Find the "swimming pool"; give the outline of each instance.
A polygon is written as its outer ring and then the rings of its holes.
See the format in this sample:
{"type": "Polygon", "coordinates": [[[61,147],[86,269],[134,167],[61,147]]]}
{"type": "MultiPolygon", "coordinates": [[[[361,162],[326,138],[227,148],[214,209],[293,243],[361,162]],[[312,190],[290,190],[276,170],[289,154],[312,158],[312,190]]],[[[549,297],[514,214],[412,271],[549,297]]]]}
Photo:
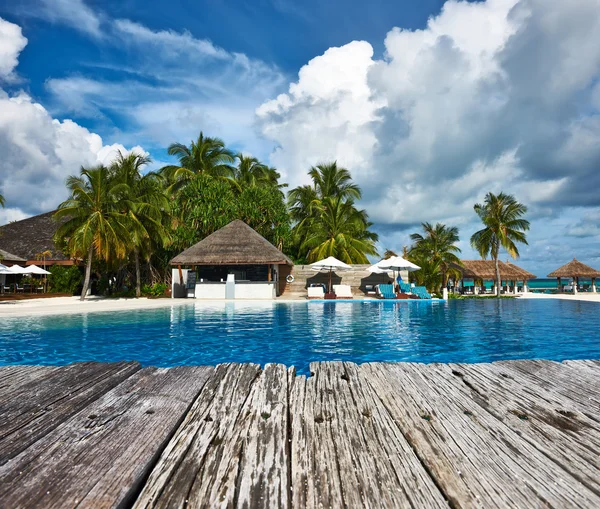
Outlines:
{"type": "Polygon", "coordinates": [[[450,362],[487,362],[496,360],[532,358],[557,360],[591,358],[600,359],[599,307],[595,303],[558,300],[484,299],[442,302],[421,301],[307,302],[275,303],[271,302],[197,303],[144,310],[36,317],[3,318],[0,324],[0,364],[38,364],[59,365],[81,361],[101,361],[138,360],[144,365],[164,366],[185,365],[212,365],[228,361],[260,363],[277,362],[296,366],[299,372],[307,373],[310,361],[331,360],[347,360],[359,363],[375,361],[450,362]]]}

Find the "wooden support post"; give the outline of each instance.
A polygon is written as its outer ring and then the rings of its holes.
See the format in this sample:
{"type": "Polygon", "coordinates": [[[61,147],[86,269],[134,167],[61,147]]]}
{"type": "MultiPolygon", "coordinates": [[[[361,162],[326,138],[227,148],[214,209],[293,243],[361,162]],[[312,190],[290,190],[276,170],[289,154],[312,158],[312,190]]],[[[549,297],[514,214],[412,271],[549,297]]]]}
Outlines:
{"type": "Polygon", "coordinates": [[[183,284],[183,277],[181,265],[178,265],[179,280],[179,284],[183,284]]]}
{"type": "Polygon", "coordinates": [[[268,282],[271,282],[272,278],[271,271],[271,265],[269,264],[267,265],[268,275],[268,282]]]}

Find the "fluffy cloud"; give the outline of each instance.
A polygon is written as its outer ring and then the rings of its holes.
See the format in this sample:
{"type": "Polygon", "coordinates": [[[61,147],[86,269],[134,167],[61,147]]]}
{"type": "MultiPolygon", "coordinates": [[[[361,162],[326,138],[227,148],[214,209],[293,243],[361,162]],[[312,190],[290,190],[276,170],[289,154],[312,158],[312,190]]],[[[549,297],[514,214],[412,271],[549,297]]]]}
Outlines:
{"type": "MultiPolygon", "coordinates": [[[[550,237],[549,223],[573,208],[598,205],[600,181],[600,47],[597,43],[600,30],[599,0],[492,0],[471,3],[448,0],[439,15],[430,19],[425,29],[413,31],[394,28],[386,35],[384,58],[375,59],[369,42],[352,42],[314,59],[301,69],[297,82],[290,84],[289,91],[257,108],[257,117],[262,133],[278,145],[271,157],[293,186],[306,181],[306,168],[320,160],[335,159],[348,167],[365,190],[365,206],[382,231],[384,241],[406,242],[405,231],[422,221],[444,221],[462,226],[463,236],[477,227],[471,206],[488,191],[509,191],[530,205],[534,225],[531,240],[550,237]]],[[[560,233],[565,235],[570,227],[562,225],[560,233]]]]}
{"type": "MultiPolygon", "coordinates": [[[[81,165],[109,164],[119,151],[129,153],[121,144],[105,145],[100,136],[70,120],[59,121],[53,118],[45,108],[23,92],[10,95],[0,88],[0,152],[3,156],[0,172],[0,191],[6,199],[8,209],[0,209],[0,223],[51,210],[66,197],[64,182],[68,175],[77,173],[81,165]]],[[[19,28],[0,19],[0,26],[4,35],[2,48],[23,48],[25,44],[19,28]],[[5,34],[12,34],[12,38],[7,38],[5,34]]],[[[5,67],[5,75],[12,76],[18,55],[18,51],[13,56],[15,63],[5,67]]],[[[130,150],[145,152],[138,146],[130,150]]]]}
{"type": "Polygon", "coordinates": [[[14,70],[18,63],[18,56],[27,44],[27,40],[22,34],[21,28],[17,25],[0,18],[0,81],[10,81],[15,79],[14,70]]]}

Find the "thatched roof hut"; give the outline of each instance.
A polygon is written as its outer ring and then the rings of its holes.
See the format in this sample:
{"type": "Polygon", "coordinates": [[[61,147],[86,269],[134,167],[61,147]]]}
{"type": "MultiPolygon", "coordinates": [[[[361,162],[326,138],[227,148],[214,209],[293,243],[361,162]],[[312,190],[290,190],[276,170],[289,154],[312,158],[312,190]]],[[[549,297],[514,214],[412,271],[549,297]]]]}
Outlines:
{"type": "Polygon", "coordinates": [[[49,250],[51,254],[46,260],[46,264],[70,264],[74,263],[53,243],[53,237],[59,225],[53,218],[55,211],[45,213],[1,226],[0,227],[0,249],[17,256],[29,264],[39,263],[38,255],[49,250]]]}
{"type": "Polygon", "coordinates": [[[293,261],[249,226],[240,220],[235,220],[207,237],[193,246],[187,249],[171,260],[171,265],[182,265],[191,266],[210,265],[214,266],[225,265],[293,265],[293,261]]]}
{"type": "Polygon", "coordinates": [[[574,258],[573,260],[552,272],[546,277],[567,278],[594,278],[592,279],[600,278],[600,272],[579,261],[574,258]]]}
{"type": "MultiPolygon", "coordinates": [[[[472,279],[491,280],[495,280],[496,276],[495,264],[494,260],[461,260],[462,266],[453,264],[453,268],[460,270],[463,278],[472,279]]],[[[513,281],[518,280],[524,280],[535,279],[535,275],[511,263],[506,263],[499,261],[499,267],[501,279],[513,281]]]]}
{"type": "Polygon", "coordinates": [[[10,265],[13,264],[20,264],[26,261],[24,258],[18,256],[8,252],[2,249],[0,249],[0,261],[1,263],[10,265]]]}

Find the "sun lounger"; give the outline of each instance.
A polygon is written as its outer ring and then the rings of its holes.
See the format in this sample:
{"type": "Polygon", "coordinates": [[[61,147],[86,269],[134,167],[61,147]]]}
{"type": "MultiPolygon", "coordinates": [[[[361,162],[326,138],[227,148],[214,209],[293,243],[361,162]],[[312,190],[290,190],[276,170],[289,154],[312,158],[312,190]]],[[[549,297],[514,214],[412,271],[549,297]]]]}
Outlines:
{"type": "Polygon", "coordinates": [[[431,299],[431,295],[427,292],[426,288],[421,286],[417,286],[412,289],[412,293],[421,299],[431,299]]]}
{"type": "Polygon", "coordinates": [[[313,287],[309,287],[308,290],[308,299],[323,299],[325,298],[325,294],[322,286],[317,286],[313,287]]]}
{"type": "Polygon", "coordinates": [[[353,299],[353,297],[350,285],[333,285],[333,290],[335,294],[337,299],[353,299]]]}
{"type": "Polygon", "coordinates": [[[379,290],[379,296],[384,299],[395,299],[396,297],[392,284],[380,284],[379,286],[378,284],[379,290]]]}

